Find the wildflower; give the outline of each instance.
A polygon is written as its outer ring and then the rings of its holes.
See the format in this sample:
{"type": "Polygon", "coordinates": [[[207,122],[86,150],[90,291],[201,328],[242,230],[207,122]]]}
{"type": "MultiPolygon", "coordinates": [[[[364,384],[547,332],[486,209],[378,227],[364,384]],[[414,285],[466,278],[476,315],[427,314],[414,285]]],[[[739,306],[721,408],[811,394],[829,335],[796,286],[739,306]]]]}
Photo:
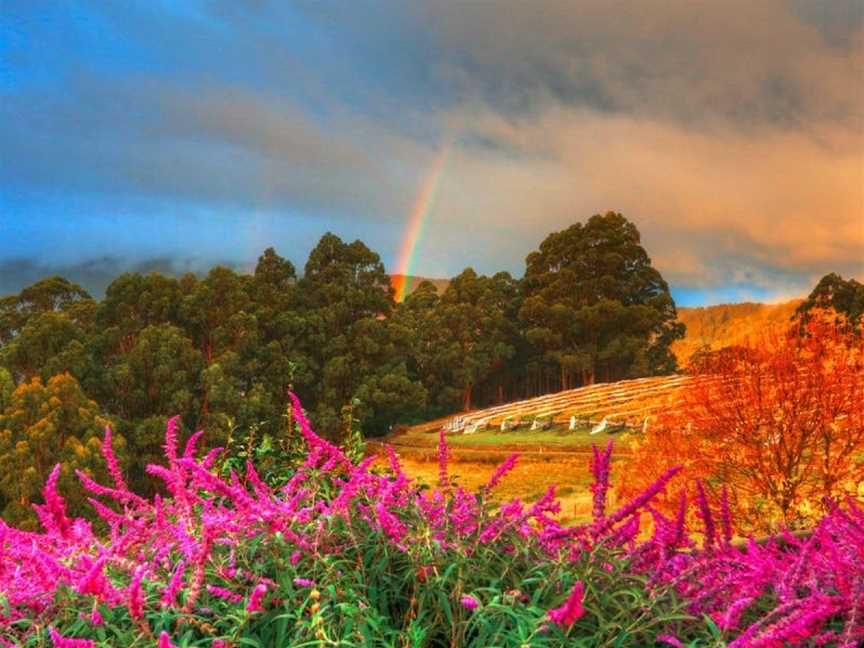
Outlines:
{"type": "Polygon", "coordinates": [[[602,453],[598,450],[596,444],[592,445],[593,458],[590,463],[590,469],[594,477],[594,481],[591,487],[593,495],[593,506],[592,515],[595,522],[605,518],[605,510],[609,485],[609,481],[611,458],[613,447],[613,441],[610,439],[605,449],[602,453]]]}
{"type": "Polygon", "coordinates": [[[671,635],[665,634],[661,634],[656,637],[657,641],[665,643],[674,648],[685,648],[685,646],[680,640],[675,637],[671,635]]]}
{"type": "Polygon", "coordinates": [[[476,610],[479,606],[479,602],[472,596],[466,595],[461,597],[460,602],[462,606],[470,610],[476,610]]]}
{"type": "Polygon", "coordinates": [[[95,648],[95,641],[87,639],[81,639],[63,638],[53,627],[49,629],[49,635],[51,638],[55,648],[95,648]]]}
{"type": "Polygon", "coordinates": [[[698,501],[700,512],[705,528],[705,534],[704,547],[712,547],[716,541],[716,532],[713,518],[703,485],[700,479],[696,483],[698,491],[698,501]]]}
{"type": "Polygon", "coordinates": [[[211,585],[207,585],[206,588],[207,592],[216,597],[235,604],[241,601],[243,597],[225,588],[211,585]]]}
{"type": "Polygon", "coordinates": [[[183,577],[185,569],[185,561],[181,559],[178,563],[168,586],[165,590],[160,604],[164,607],[171,607],[175,605],[177,595],[183,584],[183,577]]]}
{"type": "Polygon", "coordinates": [[[165,453],[171,469],[175,470],[178,457],[178,441],[177,436],[180,420],[180,416],[174,416],[168,420],[165,437],[165,453]]]}
{"type": "Polygon", "coordinates": [[[98,608],[94,608],[91,613],[90,618],[91,623],[96,626],[100,626],[104,625],[104,620],[98,608]]]}
{"type": "Polygon", "coordinates": [[[608,529],[625,518],[641,510],[645,505],[648,502],[664,489],[666,485],[683,467],[679,465],[666,471],[639,495],[617,511],[611,516],[598,525],[598,530],[601,531],[608,529]]]}
{"type": "Polygon", "coordinates": [[[141,583],[144,572],[143,566],[139,566],[136,570],[133,576],[127,591],[128,603],[127,603],[129,614],[132,619],[139,619],[143,617],[144,611],[144,601],[141,589],[141,583]]]}
{"type": "Polygon", "coordinates": [[[567,600],[559,607],[548,611],[548,616],[549,620],[562,627],[571,625],[584,615],[583,601],[584,597],[584,585],[582,581],[577,581],[574,586],[567,600]]]}
{"type": "Polygon", "coordinates": [[[83,579],[79,583],[77,587],[78,594],[100,596],[104,593],[107,582],[103,573],[103,569],[106,561],[106,556],[101,556],[98,560],[94,562],[83,579]]]}
{"type": "Polygon", "coordinates": [[[158,648],[178,648],[173,642],[172,644],[170,637],[166,631],[162,631],[159,637],[158,648]]]}
{"type": "Polygon", "coordinates": [[[263,598],[267,592],[267,587],[265,583],[258,583],[251,594],[246,608],[247,612],[263,612],[264,610],[262,603],[263,598]]]}
{"type": "Polygon", "coordinates": [[[293,580],[294,584],[300,587],[314,587],[316,581],[308,579],[298,577],[293,580]]]}
{"type": "Polygon", "coordinates": [[[483,491],[488,494],[490,492],[497,486],[501,479],[513,469],[519,456],[519,453],[514,453],[497,468],[495,472],[484,487],[483,491]]]}

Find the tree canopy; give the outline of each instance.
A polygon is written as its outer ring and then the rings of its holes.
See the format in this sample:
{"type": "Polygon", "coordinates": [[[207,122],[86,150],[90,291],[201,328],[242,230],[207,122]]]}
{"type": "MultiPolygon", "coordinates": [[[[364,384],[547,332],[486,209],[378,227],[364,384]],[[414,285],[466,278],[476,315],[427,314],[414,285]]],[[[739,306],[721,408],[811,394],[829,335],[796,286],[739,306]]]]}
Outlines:
{"type": "Polygon", "coordinates": [[[864,320],[864,285],[853,278],[846,280],[836,273],[830,273],[821,279],[805,301],[798,308],[796,314],[805,324],[815,310],[827,310],[834,313],[843,320],[843,324],[854,330],[859,330],[864,320]]]}
{"type": "Polygon", "coordinates": [[[562,231],[550,234],[528,258],[524,284],[524,302],[520,311],[526,337],[549,361],[559,368],[562,388],[583,384],[672,371],[676,365],[669,347],[674,340],[684,336],[683,326],[676,321],[677,314],[667,283],[653,266],[641,243],[638,229],[619,213],[609,212],[603,215],[594,215],[585,224],[577,223],[562,231]]]}
{"type": "Polygon", "coordinates": [[[44,478],[49,461],[71,451],[86,468],[92,442],[103,420],[113,420],[118,434],[128,440],[127,479],[144,493],[154,487],[143,468],[158,455],[166,417],[178,414],[185,433],[204,428],[216,443],[228,442],[238,430],[259,430],[278,442],[294,432],[286,414],[289,387],[300,395],[317,428],[335,440],[343,433],[346,405],[367,435],[383,433],[398,423],[422,420],[463,409],[522,398],[598,380],[669,372],[676,369],[667,345],[681,333],[667,285],[651,265],[634,225],[612,212],[550,235],[528,259],[523,281],[503,272],[486,277],[469,267],[452,279],[441,295],[432,283],[424,282],[399,305],[380,256],[361,241],[347,242],[328,232],[311,251],[300,277],[293,263],[268,247],[250,275],[217,265],[203,276],[123,273],[111,283],[100,301],[62,277],[50,277],[0,301],[0,409],[5,433],[0,461],[32,463],[32,482],[7,485],[2,505],[19,507],[44,478]],[[58,434],[62,423],[77,440],[71,447],[65,437],[37,462],[22,441],[58,434]],[[37,408],[48,408],[49,418],[35,419],[37,408]]]}

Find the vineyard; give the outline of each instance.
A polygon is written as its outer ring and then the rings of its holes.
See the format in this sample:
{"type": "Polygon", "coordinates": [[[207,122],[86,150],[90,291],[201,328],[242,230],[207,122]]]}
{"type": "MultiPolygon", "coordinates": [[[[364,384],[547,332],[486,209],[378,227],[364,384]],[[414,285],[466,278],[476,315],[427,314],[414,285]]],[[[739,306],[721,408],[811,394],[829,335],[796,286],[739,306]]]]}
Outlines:
{"type": "Polygon", "coordinates": [[[415,432],[434,432],[443,427],[447,433],[472,434],[484,429],[514,430],[525,428],[536,430],[557,425],[566,425],[573,430],[590,426],[593,433],[626,429],[642,429],[652,417],[660,411],[671,411],[680,401],[680,391],[691,380],[688,376],[674,375],[597,384],[456,415],[422,424],[413,428],[415,432]]]}

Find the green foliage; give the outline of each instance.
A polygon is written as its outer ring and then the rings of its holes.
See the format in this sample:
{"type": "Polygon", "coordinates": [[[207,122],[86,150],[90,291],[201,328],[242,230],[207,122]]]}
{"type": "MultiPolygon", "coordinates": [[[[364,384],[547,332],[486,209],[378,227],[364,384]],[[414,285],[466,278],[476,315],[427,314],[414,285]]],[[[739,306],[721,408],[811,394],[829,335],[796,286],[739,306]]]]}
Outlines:
{"type": "Polygon", "coordinates": [[[154,487],[143,468],[159,455],[160,420],[179,413],[184,430],[209,429],[216,443],[226,442],[232,430],[256,430],[256,435],[270,435],[276,448],[286,433],[284,422],[289,385],[308,403],[317,429],[332,439],[344,441],[343,407],[352,403],[353,426],[367,436],[387,433],[396,423],[413,422],[495,401],[511,400],[585,382],[604,366],[612,377],[670,371],[668,345],[681,331],[669,323],[675,312],[665,284],[647,260],[634,227],[618,215],[607,215],[550,236],[530,258],[524,283],[505,273],[485,277],[468,268],[454,278],[440,297],[431,283],[424,283],[402,304],[394,304],[394,292],[380,257],[360,241],[348,242],[326,233],[311,252],[300,279],[293,264],[268,247],[249,276],[216,266],[203,277],[129,273],[117,276],[98,303],[78,286],[59,277],[47,278],[0,302],[0,407],[13,387],[38,377],[45,386],[54,376],[68,373],[129,440],[130,480],[146,493],[154,487]],[[548,369],[560,367],[562,381],[549,380],[548,369]]]}
{"type": "Polygon", "coordinates": [[[302,305],[307,314],[305,349],[312,366],[319,368],[319,379],[308,385],[298,384],[298,391],[309,401],[318,403],[314,410],[319,428],[333,437],[339,435],[341,407],[358,396],[363,403],[360,414],[380,430],[384,423],[424,407],[426,394],[421,384],[408,375],[404,367],[409,350],[407,333],[388,319],[394,306],[392,286],[379,257],[358,240],[348,244],[328,232],[311,252],[298,288],[302,305]]]}
{"type": "Polygon", "coordinates": [[[834,311],[838,315],[843,318],[844,324],[857,331],[864,322],[864,285],[853,278],[846,280],[836,273],[830,273],[821,279],[805,301],[798,308],[795,315],[801,319],[802,323],[806,323],[814,310],[818,309],[834,311]]]}
{"type": "Polygon", "coordinates": [[[683,325],[676,322],[676,310],[667,285],[651,262],[641,243],[638,229],[620,214],[609,212],[550,235],[542,242],[539,249],[528,256],[524,283],[525,299],[520,312],[527,339],[560,369],[562,386],[567,387],[577,376],[577,384],[670,372],[675,369],[675,362],[668,346],[684,334],[683,325]]]}
{"type": "Polygon", "coordinates": [[[232,470],[239,474],[245,472],[248,461],[252,464],[263,481],[272,487],[277,488],[283,485],[295,474],[298,463],[304,457],[305,449],[299,436],[299,430],[292,424],[290,414],[287,423],[289,430],[276,437],[267,432],[262,432],[264,425],[253,425],[248,428],[245,435],[240,435],[229,418],[228,424],[230,428],[221,466],[222,475],[228,476],[232,470]]]}
{"type": "MultiPolygon", "coordinates": [[[[75,379],[70,374],[62,374],[52,378],[46,385],[37,377],[15,389],[0,414],[0,488],[5,506],[3,518],[26,528],[36,528],[36,517],[31,507],[32,502],[39,499],[46,478],[56,464],[62,462],[63,466],[60,481],[73,496],[69,498],[70,511],[80,515],[85,509],[84,492],[78,486],[74,470],[79,469],[91,474],[103,474],[103,463],[100,453],[100,441],[103,430],[109,421],[100,414],[99,406],[86,396],[75,379]]],[[[122,453],[126,445],[122,436],[115,436],[115,442],[122,453]]]]}

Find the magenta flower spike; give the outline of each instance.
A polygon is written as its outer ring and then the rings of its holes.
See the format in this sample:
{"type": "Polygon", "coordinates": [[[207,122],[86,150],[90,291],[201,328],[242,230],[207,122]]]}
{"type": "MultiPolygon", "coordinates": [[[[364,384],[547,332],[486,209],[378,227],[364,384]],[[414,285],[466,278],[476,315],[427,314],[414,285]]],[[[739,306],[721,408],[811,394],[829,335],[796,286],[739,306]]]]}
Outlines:
{"type": "Polygon", "coordinates": [[[572,589],[570,594],[565,602],[559,607],[548,611],[548,616],[549,620],[558,625],[564,627],[568,627],[585,614],[583,605],[584,593],[584,585],[582,581],[577,581],[572,589]]]}

